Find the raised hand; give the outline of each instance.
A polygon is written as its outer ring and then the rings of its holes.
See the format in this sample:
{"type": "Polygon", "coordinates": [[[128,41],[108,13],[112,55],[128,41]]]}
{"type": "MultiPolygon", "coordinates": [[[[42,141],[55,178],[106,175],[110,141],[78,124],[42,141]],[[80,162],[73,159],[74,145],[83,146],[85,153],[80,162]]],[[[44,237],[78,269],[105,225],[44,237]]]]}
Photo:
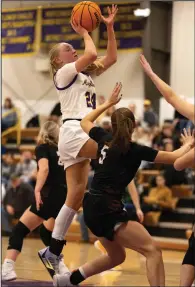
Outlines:
{"type": "Polygon", "coordinates": [[[195,141],[195,130],[191,131],[190,127],[187,131],[184,127],[184,129],[183,132],[184,130],[183,134],[181,134],[183,145],[187,144],[191,146],[192,147],[194,147],[195,141]]]}
{"type": "Polygon", "coordinates": [[[116,84],[114,89],[111,95],[108,99],[107,102],[112,105],[114,105],[118,103],[121,99],[122,98],[122,94],[120,94],[122,88],[122,84],[121,82],[116,84]]]}
{"type": "Polygon", "coordinates": [[[102,14],[101,17],[104,23],[108,26],[112,26],[114,23],[115,17],[118,11],[117,5],[112,4],[112,5],[111,9],[108,5],[107,9],[108,13],[108,17],[104,17],[102,14]]]}
{"type": "Polygon", "coordinates": [[[153,73],[153,71],[150,65],[147,61],[145,57],[143,56],[145,55],[140,55],[140,62],[142,66],[142,67],[148,76],[152,75],[153,73]]]}
{"type": "Polygon", "coordinates": [[[80,18],[77,24],[74,20],[74,24],[73,21],[70,22],[72,27],[75,32],[82,36],[86,33],[88,33],[88,32],[85,28],[80,25],[80,18]]]}

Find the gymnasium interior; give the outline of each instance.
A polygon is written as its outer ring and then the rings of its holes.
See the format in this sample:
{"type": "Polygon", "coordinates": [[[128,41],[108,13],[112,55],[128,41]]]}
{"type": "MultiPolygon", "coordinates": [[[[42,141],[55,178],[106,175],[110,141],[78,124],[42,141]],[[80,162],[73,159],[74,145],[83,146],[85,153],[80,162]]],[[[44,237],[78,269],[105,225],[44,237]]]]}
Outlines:
{"type": "MultiPolygon", "coordinates": [[[[11,230],[17,224],[19,217],[15,212],[9,213],[5,199],[10,190],[13,181],[16,177],[28,184],[30,190],[35,188],[37,170],[34,154],[40,128],[48,119],[62,125],[59,99],[52,80],[48,54],[52,46],[61,41],[73,43],[79,55],[83,53],[84,45],[83,41],[70,27],[70,18],[72,9],[79,1],[72,0],[54,1],[16,1],[2,0],[2,47],[2,112],[1,119],[2,123],[12,116],[11,123],[1,131],[1,217],[2,263],[4,259],[11,230]],[[22,163],[26,160],[32,165],[29,169],[21,171],[22,163]],[[14,15],[25,15],[19,22],[14,15]]],[[[159,77],[173,88],[178,95],[194,105],[194,22],[194,1],[107,1],[96,1],[105,16],[107,12],[107,6],[117,4],[119,9],[115,22],[115,32],[118,50],[117,62],[101,76],[94,78],[97,96],[97,104],[102,104],[111,93],[116,82],[122,81],[123,87],[123,98],[115,107],[128,107],[134,113],[137,123],[133,139],[138,143],[149,146],[159,150],[172,151],[181,145],[180,134],[184,127],[194,127],[193,123],[179,113],[165,100],[141,67],[139,59],[140,54],[144,54],[152,68],[159,77]]],[[[144,226],[162,250],[166,279],[166,286],[179,286],[181,265],[187,248],[195,217],[195,169],[189,168],[177,172],[172,165],[154,164],[143,161],[134,179],[140,199],[141,208],[144,214],[144,226]],[[163,182],[163,187],[169,193],[162,206],[158,201],[158,182],[159,176],[163,182]]],[[[15,265],[18,279],[10,282],[2,282],[2,286],[53,286],[51,279],[38,257],[37,252],[44,247],[39,236],[39,227],[25,238],[23,250],[15,265]]],[[[79,209],[66,235],[67,244],[63,250],[64,260],[70,270],[74,270],[86,262],[102,254],[95,243],[97,239],[85,225],[82,208],[79,209]]],[[[134,251],[128,249],[125,262],[116,268],[91,277],[84,281],[80,286],[149,286],[146,274],[145,257],[134,251]]],[[[107,38],[105,24],[101,23],[91,34],[100,56],[106,54],[107,38]]],[[[111,116],[114,108],[98,119],[97,124],[107,130],[111,130],[111,116]]],[[[136,220],[136,212],[127,188],[124,200],[130,210],[133,220],[136,220]]],[[[91,164],[86,192],[89,188],[94,174],[93,165],[91,164]]],[[[29,206],[20,205],[20,215],[29,206]]]]}

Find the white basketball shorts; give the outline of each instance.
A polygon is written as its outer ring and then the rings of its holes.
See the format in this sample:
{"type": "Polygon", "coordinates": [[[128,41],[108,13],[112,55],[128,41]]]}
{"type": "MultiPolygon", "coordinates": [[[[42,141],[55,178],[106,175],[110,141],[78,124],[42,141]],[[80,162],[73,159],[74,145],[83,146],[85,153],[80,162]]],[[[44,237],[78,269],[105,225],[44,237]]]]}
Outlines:
{"type": "Polygon", "coordinates": [[[64,165],[64,169],[68,168],[70,166],[82,161],[86,160],[86,158],[78,157],[78,154],[81,149],[85,143],[89,140],[89,136],[84,132],[80,125],[80,121],[76,120],[67,120],[60,128],[60,132],[59,136],[58,149],[60,158],[60,162],[64,165]]]}

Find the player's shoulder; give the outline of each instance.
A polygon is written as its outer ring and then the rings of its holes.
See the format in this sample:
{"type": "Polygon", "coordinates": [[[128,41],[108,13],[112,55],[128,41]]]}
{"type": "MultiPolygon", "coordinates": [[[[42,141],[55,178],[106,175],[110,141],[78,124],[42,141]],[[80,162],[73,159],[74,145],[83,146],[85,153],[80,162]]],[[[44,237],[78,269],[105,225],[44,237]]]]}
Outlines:
{"type": "Polygon", "coordinates": [[[101,143],[110,142],[112,139],[112,134],[104,130],[103,128],[99,127],[94,127],[90,130],[89,134],[90,138],[91,138],[98,143],[103,144],[101,143]]]}
{"type": "Polygon", "coordinates": [[[35,149],[35,155],[44,151],[48,151],[49,149],[49,144],[45,143],[41,144],[38,144],[35,149]]]}

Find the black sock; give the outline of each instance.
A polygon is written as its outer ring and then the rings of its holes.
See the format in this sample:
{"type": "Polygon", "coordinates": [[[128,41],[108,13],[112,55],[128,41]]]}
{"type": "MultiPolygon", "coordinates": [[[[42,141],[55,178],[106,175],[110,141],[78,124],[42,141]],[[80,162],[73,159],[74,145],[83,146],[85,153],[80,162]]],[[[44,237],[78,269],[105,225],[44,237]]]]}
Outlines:
{"type": "Polygon", "coordinates": [[[50,246],[52,235],[52,231],[48,230],[44,225],[43,223],[40,227],[39,232],[40,233],[40,237],[45,246],[50,246]]]}
{"type": "Polygon", "coordinates": [[[59,256],[62,252],[64,245],[66,245],[66,241],[64,240],[58,240],[54,238],[51,238],[51,242],[50,244],[49,251],[57,256],[59,256]]]}
{"type": "Polygon", "coordinates": [[[78,285],[80,283],[85,280],[85,279],[79,270],[78,268],[77,270],[73,271],[70,277],[70,283],[74,285],[78,285]]]}

